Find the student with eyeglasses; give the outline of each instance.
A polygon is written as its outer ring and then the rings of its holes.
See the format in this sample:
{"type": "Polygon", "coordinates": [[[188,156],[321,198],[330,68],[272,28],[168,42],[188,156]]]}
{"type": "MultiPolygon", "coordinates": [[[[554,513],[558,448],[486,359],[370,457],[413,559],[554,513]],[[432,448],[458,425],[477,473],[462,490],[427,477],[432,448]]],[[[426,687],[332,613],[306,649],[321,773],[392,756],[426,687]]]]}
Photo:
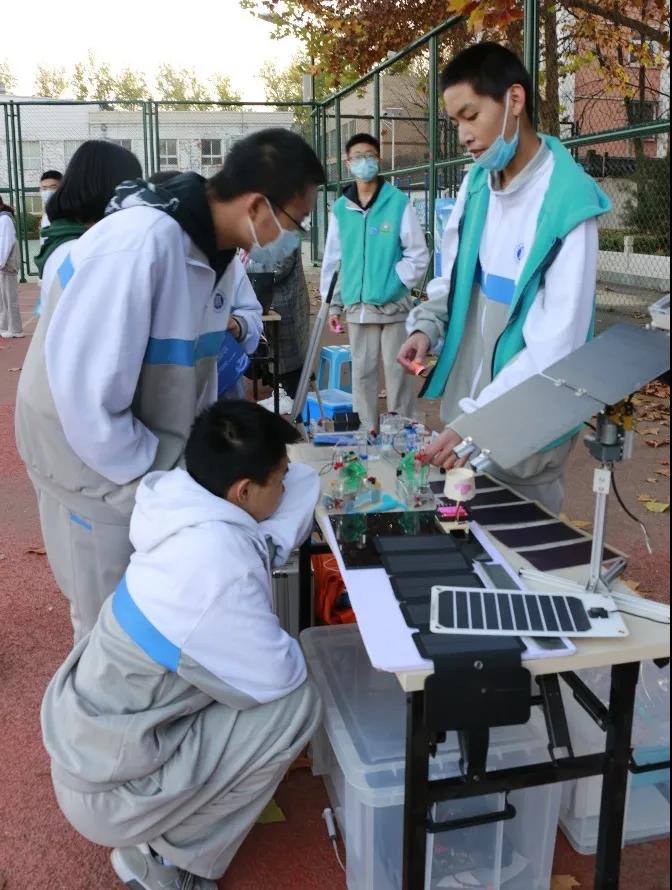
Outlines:
{"type": "Polygon", "coordinates": [[[49,561],[60,588],[69,600],[76,641],[91,630],[102,604],[124,574],[130,556],[129,521],[139,480],[150,470],[168,470],[180,464],[194,416],[217,399],[217,356],[226,333],[241,265],[233,260],[239,247],[255,258],[269,261],[289,255],[301,241],[300,225],[313,208],[318,185],[324,182],[324,171],[315,153],[302,138],[285,128],[260,130],[234,144],[221,170],[209,180],[190,172],[157,186],[140,179],[119,184],[103,219],[74,242],[61,267],[26,357],[18,389],[16,412],[17,445],[38,495],[42,531],[49,561]]]}
{"type": "Polygon", "coordinates": [[[353,136],[345,145],[348,167],[354,179],[334,205],[330,217],[321,274],[321,294],[325,297],[335,268],[340,263],[340,283],[332,302],[330,325],[333,332],[342,331],[341,319],[345,315],[352,353],[353,405],[367,431],[377,431],[379,427],[378,387],[381,360],[383,365],[387,395],[387,410],[411,417],[415,409],[415,384],[397,363],[397,355],[406,338],[406,320],[412,308],[411,289],[420,282],[428,266],[429,256],[422,227],[408,197],[381,176],[380,142],[365,132],[353,136]]]}

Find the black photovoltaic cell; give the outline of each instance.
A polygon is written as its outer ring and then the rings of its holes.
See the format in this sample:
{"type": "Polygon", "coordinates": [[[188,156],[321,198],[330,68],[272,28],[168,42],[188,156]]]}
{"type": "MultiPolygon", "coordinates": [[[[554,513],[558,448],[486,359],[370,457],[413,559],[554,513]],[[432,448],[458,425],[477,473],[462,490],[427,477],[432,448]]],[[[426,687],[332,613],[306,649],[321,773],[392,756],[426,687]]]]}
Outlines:
{"type": "Polygon", "coordinates": [[[522,596],[514,596],[512,599],[515,622],[517,631],[528,632],[530,628],[527,618],[525,607],[522,596]]]}
{"type": "Polygon", "coordinates": [[[466,592],[459,590],[455,592],[456,618],[456,626],[459,628],[470,628],[468,601],[466,592]]]}
{"type": "Polygon", "coordinates": [[[485,592],[483,596],[485,611],[486,627],[489,629],[497,629],[499,626],[499,621],[495,594],[490,592],[485,592]]]}
{"type": "Polygon", "coordinates": [[[471,627],[477,629],[482,629],[486,626],[484,624],[483,611],[481,600],[481,594],[477,591],[472,591],[469,595],[471,614],[471,627]]]}
{"type": "Polygon", "coordinates": [[[545,623],[548,630],[558,630],[558,624],[555,615],[552,602],[549,596],[543,595],[539,595],[539,599],[545,623]]]}
{"type": "Polygon", "coordinates": [[[513,618],[511,610],[509,595],[500,593],[497,597],[500,613],[501,625],[502,629],[510,630],[514,630],[513,618]]]}
{"type": "Polygon", "coordinates": [[[532,595],[526,596],[526,602],[530,619],[530,625],[532,630],[543,630],[544,626],[540,610],[536,596],[532,595]]]}
{"type": "Polygon", "coordinates": [[[567,606],[563,598],[556,598],[554,602],[561,630],[565,632],[571,632],[575,629],[567,606]]]}
{"type": "Polygon", "coordinates": [[[590,629],[590,622],[582,603],[577,597],[567,597],[566,600],[576,627],[577,632],[582,632],[590,629]]]}
{"type": "Polygon", "coordinates": [[[455,619],[454,606],[453,604],[454,598],[451,592],[445,594],[441,597],[439,613],[441,623],[447,626],[453,626],[455,619]]]}

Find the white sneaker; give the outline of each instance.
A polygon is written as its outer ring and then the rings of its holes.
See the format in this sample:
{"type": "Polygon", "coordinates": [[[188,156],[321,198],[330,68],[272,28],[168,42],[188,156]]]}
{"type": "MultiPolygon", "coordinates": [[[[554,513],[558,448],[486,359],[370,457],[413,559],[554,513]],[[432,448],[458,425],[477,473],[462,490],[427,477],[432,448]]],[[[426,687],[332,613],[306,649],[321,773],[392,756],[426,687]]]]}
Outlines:
{"type": "Polygon", "coordinates": [[[0,338],[5,339],[20,339],[25,337],[25,333],[12,333],[2,331],[4,332],[0,332],[0,338]]]}
{"type": "Polygon", "coordinates": [[[132,890],[217,890],[217,882],[197,876],[176,867],[162,864],[145,843],[139,846],[114,849],[111,854],[111,864],[116,874],[125,885],[132,890]]]}
{"type": "MultiPolygon", "coordinates": [[[[293,399],[290,398],[282,386],[279,386],[279,413],[282,415],[291,415],[293,408],[293,399]]],[[[275,402],[273,394],[272,396],[257,403],[261,406],[272,412],[275,410],[275,402]]]]}

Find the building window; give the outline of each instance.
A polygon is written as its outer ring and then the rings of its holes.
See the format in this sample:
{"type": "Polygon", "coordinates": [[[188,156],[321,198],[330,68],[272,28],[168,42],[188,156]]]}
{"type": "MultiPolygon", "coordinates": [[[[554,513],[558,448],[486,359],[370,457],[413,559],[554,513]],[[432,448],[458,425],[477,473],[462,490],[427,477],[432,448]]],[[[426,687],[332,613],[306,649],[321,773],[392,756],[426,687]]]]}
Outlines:
{"type": "Polygon", "coordinates": [[[77,140],[64,140],[64,163],[66,167],[70,162],[75,152],[83,143],[77,140]]]}
{"type": "Polygon", "coordinates": [[[41,216],[43,212],[42,202],[39,194],[25,194],[25,204],[26,212],[32,214],[41,216]]]}
{"type": "Polygon", "coordinates": [[[178,169],[178,141],[175,139],[159,139],[159,161],[161,169],[178,169]]]}
{"type": "Polygon", "coordinates": [[[222,143],[222,139],[201,139],[201,162],[202,166],[220,166],[223,164],[222,143]]]}
{"type": "Polygon", "coordinates": [[[26,141],[21,144],[23,163],[23,168],[25,172],[41,172],[41,146],[39,141],[26,141]]]}
{"type": "Polygon", "coordinates": [[[106,141],[113,143],[129,151],[132,151],[132,139],[126,139],[108,138],[106,141]]]}
{"type": "Polygon", "coordinates": [[[626,103],[629,124],[633,125],[652,122],[658,119],[658,105],[656,101],[650,100],[641,101],[639,100],[631,100],[626,103]]]}

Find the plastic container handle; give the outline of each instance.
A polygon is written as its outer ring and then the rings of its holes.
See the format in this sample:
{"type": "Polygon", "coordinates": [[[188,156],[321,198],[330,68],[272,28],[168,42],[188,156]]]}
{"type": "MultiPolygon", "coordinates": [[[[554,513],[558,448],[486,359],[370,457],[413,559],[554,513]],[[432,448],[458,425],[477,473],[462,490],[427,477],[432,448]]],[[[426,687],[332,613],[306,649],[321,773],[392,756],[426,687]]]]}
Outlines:
{"type": "Polygon", "coordinates": [[[437,822],[430,818],[427,827],[427,831],[432,834],[465,829],[478,826],[490,824],[502,821],[508,821],[514,819],[517,814],[516,808],[512,804],[507,801],[503,810],[499,812],[489,813],[460,819],[448,820],[441,822],[437,822]]]}

